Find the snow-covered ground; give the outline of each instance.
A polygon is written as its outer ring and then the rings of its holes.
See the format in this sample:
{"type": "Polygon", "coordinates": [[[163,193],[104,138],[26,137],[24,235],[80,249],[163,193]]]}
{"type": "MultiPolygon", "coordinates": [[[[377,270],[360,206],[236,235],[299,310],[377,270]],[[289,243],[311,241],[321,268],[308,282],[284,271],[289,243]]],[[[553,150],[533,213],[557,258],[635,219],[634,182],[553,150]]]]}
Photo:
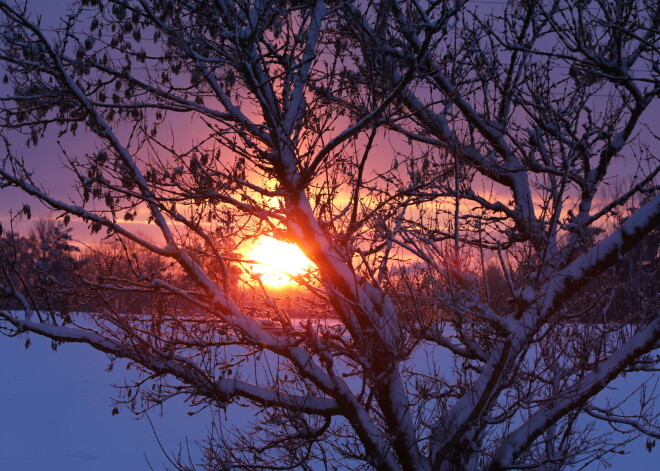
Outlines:
{"type": "MultiPolygon", "coordinates": [[[[115,471],[120,468],[128,471],[149,470],[148,460],[155,470],[164,470],[166,459],[147,420],[137,420],[125,410],[113,417],[111,397],[114,393],[111,383],[121,384],[125,376],[131,372],[116,366],[112,372],[105,372],[108,362],[107,356],[84,345],[61,345],[56,353],[51,350],[49,341],[32,335],[32,346],[26,351],[23,340],[0,338],[0,469],[11,471],[115,471]]],[[[150,415],[159,439],[167,450],[177,450],[186,437],[191,444],[205,438],[209,418],[208,414],[188,415],[189,410],[183,402],[170,401],[164,405],[162,415],[156,412],[150,415]]],[[[612,470],[652,471],[658,469],[660,454],[656,449],[650,454],[645,449],[644,440],[638,440],[630,445],[630,454],[612,458],[612,470]]],[[[617,381],[610,394],[622,396],[637,383],[633,378],[617,381]]],[[[230,410],[229,421],[232,413],[240,413],[246,409],[230,410]]],[[[600,469],[595,465],[586,469],[593,471],[600,469]]]]}
{"type": "MultiPolygon", "coordinates": [[[[10,471],[87,471],[148,470],[147,458],[155,470],[164,469],[165,457],[147,420],[138,420],[125,409],[113,417],[111,396],[115,393],[110,383],[121,384],[129,372],[117,366],[111,373],[104,371],[109,362],[105,355],[86,346],[69,344],[60,346],[57,352],[52,351],[48,340],[31,335],[32,346],[26,351],[23,340],[0,338],[0,469],[10,471]]],[[[188,437],[188,441],[203,440],[206,435],[208,415],[188,416],[188,407],[181,401],[170,401],[164,405],[162,414],[156,411],[150,415],[159,438],[166,450],[178,450],[179,444],[188,437]]]]}

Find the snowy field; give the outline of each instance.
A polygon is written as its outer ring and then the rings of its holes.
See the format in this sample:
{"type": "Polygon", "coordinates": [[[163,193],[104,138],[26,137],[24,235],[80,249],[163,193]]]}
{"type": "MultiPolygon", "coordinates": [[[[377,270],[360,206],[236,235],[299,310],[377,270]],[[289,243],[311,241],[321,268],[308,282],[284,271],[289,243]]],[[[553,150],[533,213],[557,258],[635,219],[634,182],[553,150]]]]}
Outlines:
{"type": "MultiPolygon", "coordinates": [[[[109,362],[105,355],[86,346],[70,344],[61,345],[56,353],[52,351],[48,340],[31,335],[32,346],[26,351],[23,340],[0,338],[0,470],[15,471],[88,471],[149,470],[147,459],[155,470],[163,470],[167,460],[160,448],[148,420],[138,420],[125,409],[113,417],[111,397],[115,392],[110,383],[121,384],[129,373],[117,361],[112,372],[105,371],[109,362]]],[[[161,415],[158,410],[150,415],[159,439],[167,450],[178,450],[179,444],[187,438],[191,442],[205,439],[208,419],[203,413],[190,417],[185,403],[177,400],[165,403],[161,415]]]]}
{"type": "MultiPolygon", "coordinates": [[[[108,362],[105,355],[82,345],[67,344],[60,346],[56,353],[51,350],[49,341],[32,335],[32,346],[26,351],[23,340],[0,338],[0,470],[13,471],[115,471],[119,469],[130,471],[165,469],[167,459],[160,448],[148,420],[137,420],[124,409],[113,417],[111,397],[114,393],[111,383],[122,384],[125,377],[131,374],[116,363],[113,372],[105,372],[108,362]]],[[[158,410],[150,415],[159,439],[168,451],[178,450],[181,442],[187,439],[191,443],[205,439],[209,416],[203,413],[190,417],[185,403],[172,401],[165,404],[161,415],[158,410]]],[[[611,470],[653,471],[658,469],[660,454],[657,446],[651,454],[645,450],[645,440],[638,440],[629,445],[630,454],[613,457],[611,470]]],[[[633,377],[619,381],[607,394],[620,398],[639,383],[633,377]]],[[[237,419],[231,415],[246,410],[241,408],[230,408],[229,420],[237,419]]],[[[604,468],[593,465],[586,469],[593,471],[604,468]]]]}

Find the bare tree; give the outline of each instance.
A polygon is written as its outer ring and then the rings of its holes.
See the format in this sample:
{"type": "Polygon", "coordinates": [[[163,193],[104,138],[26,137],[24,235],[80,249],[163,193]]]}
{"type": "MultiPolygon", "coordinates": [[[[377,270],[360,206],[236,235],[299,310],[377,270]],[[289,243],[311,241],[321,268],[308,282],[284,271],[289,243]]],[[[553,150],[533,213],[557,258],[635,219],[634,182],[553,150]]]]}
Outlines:
{"type": "MultiPolygon", "coordinates": [[[[394,470],[561,469],[604,458],[631,435],[590,435],[589,418],[656,439],[660,434],[651,394],[642,394],[639,410],[625,415],[617,404],[598,403],[594,397],[621,374],[655,370],[660,329],[656,301],[647,312],[612,323],[584,323],[580,309],[607,309],[617,278],[602,276],[659,224],[660,202],[657,191],[658,159],[649,144],[658,139],[645,115],[658,103],[658,1],[514,1],[485,8],[481,2],[449,1],[322,2],[248,1],[88,0],[73,4],[57,29],[47,30],[23,6],[2,2],[1,57],[11,91],[3,100],[2,125],[5,144],[0,186],[21,188],[64,218],[84,219],[93,233],[101,231],[142,247],[185,273],[185,283],[175,283],[160,270],[141,270],[135,287],[165,291],[186,301],[191,308],[135,315],[109,310],[64,327],[56,316],[36,318],[27,303],[24,312],[0,311],[4,331],[37,333],[58,341],[79,342],[140,365],[146,376],[134,389],[158,382],[145,397],[147,405],[181,393],[218,409],[239,401],[256,409],[254,427],[237,435],[220,431],[208,440],[207,469],[308,469],[318,463],[334,468],[394,470]],[[249,274],[251,262],[241,247],[264,234],[296,243],[316,266],[292,278],[309,293],[298,300],[307,317],[298,321],[256,274],[236,281],[238,267],[249,274]],[[51,127],[93,143],[93,152],[61,151],[79,198],[59,199],[31,169],[28,149],[19,156],[17,136],[22,135],[35,147],[51,127]],[[613,214],[643,193],[647,202],[613,230],[603,231],[613,214]],[[635,178],[617,197],[605,198],[603,189],[625,166],[635,178]],[[160,232],[158,243],[140,236],[128,222],[143,216],[160,232]],[[589,305],[583,308],[585,286],[604,279],[589,305]],[[505,285],[506,297],[491,290],[505,285]]],[[[87,280],[97,289],[122,291],[128,284],[108,281],[87,280]]],[[[24,294],[7,286],[3,289],[20,300],[24,294]]]]}

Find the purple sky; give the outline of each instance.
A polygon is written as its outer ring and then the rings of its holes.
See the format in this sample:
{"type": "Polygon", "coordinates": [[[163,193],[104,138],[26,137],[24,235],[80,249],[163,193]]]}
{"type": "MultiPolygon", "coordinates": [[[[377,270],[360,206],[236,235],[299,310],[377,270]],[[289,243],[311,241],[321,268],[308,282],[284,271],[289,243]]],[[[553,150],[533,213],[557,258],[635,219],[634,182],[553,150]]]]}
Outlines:
{"type": "MultiPolygon", "coordinates": [[[[80,202],[72,185],[76,181],[69,170],[64,169],[63,156],[57,136],[57,128],[52,128],[37,147],[26,148],[25,143],[27,136],[17,136],[11,139],[15,151],[24,157],[35,181],[49,190],[53,196],[68,201],[80,202]]],[[[41,203],[15,189],[5,189],[0,194],[0,221],[6,226],[10,210],[15,211],[25,203],[30,203],[34,219],[42,217],[54,217],[41,203]]],[[[195,126],[200,126],[203,134],[207,129],[201,122],[191,122],[190,117],[171,113],[168,118],[173,121],[172,125],[158,136],[171,135],[173,141],[182,148],[187,148],[196,143],[197,130],[195,126]]],[[[47,28],[57,26],[60,17],[66,14],[69,0],[33,0],[29,2],[31,10],[41,15],[42,25],[47,28]]],[[[61,145],[69,155],[76,156],[96,152],[97,148],[94,141],[81,128],[75,136],[66,136],[59,138],[61,145]]],[[[648,137],[648,132],[644,129],[645,125],[653,129],[653,125],[660,120],[660,100],[656,100],[644,114],[639,130],[643,136],[648,137]]],[[[617,177],[631,176],[638,168],[624,159],[619,159],[612,167],[610,176],[617,177]]],[[[396,139],[388,137],[378,144],[378,151],[384,156],[382,160],[388,160],[393,153],[390,142],[395,149],[398,145],[396,139]]],[[[84,241],[89,241],[90,237],[85,224],[73,218],[72,225],[78,237],[84,241]]],[[[127,223],[142,232],[158,237],[154,227],[146,224],[138,218],[137,223],[127,223]]],[[[500,8],[499,3],[477,2],[475,8],[485,13],[495,8],[500,8]]],[[[17,226],[18,232],[27,232],[32,224],[23,222],[17,226]]],[[[0,84],[0,95],[8,92],[7,85],[0,84]]]]}

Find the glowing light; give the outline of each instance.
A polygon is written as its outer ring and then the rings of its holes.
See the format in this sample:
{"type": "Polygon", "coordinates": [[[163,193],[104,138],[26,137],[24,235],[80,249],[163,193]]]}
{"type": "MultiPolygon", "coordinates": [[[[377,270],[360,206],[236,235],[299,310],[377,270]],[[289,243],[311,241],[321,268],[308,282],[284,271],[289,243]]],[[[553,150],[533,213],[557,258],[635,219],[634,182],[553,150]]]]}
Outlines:
{"type": "Polygon", "coordinates": [[[260,277],[263,283],[276,288],[281,288],[294,283],[290,277],[301,275],[311,268],[312,263],[296,245],[277,240],[270,237],[262,236],[248,253],[248,258],[258,262],[258,264],[253,265],[253,273],[260,277]]]}

